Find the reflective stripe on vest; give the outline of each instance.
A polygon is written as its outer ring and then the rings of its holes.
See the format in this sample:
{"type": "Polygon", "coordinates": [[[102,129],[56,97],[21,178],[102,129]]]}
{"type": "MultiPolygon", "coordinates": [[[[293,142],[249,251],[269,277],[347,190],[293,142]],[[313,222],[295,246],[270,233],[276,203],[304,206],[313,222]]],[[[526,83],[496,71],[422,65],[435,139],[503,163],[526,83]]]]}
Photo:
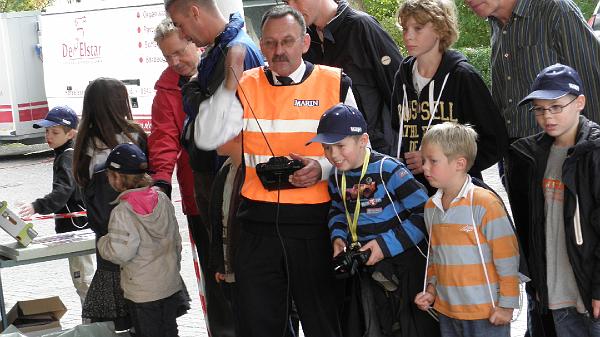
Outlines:
{"type": "MultiPolygon", "coordinates": [[[[274,86],[269,83],[263,68],[257,68],[246,71],[240,83],[245,93],[238,92],[244,111],[243,151],[246,168],[245,178],[241,193],[245,197],[252,200],[268,202],[277,202],[277,191],[267,191],[262,185],[255,171],[256,164],[267,161],[272,155],[249,108],[251,106],[266,136],[275,156],[288,156],[292,153],[318,160],[325,158],[321,144],[315,143],[305,146],[308,141],[315,136],[320,118],[327,109],[340,102],[341,70],[337,68],[315,65],[311,74],[303,83],[289,86],[274,86]],[[246,102],[246,96],[250,101],[246,102]]],[[[289,204],[316,204],[330,201],[326,181],[320,181],[316,184],[306,188],[280,190],[279,202],[289,204]]]]}

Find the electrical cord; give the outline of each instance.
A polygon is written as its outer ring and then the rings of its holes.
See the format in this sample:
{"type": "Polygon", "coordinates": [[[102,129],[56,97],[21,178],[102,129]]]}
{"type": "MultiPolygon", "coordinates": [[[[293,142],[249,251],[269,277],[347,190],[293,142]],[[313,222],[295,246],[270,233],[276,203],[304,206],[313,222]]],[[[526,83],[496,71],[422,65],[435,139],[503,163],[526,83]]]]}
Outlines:
{"type": "MultiPolygon", "coordinates": [[[[288,327],[290,327],[290,318],[289,320],[291,302],[290,301],[290,279],[289,266],[287,252],[283,238],[279,226],[280,202],[280,190],[281,192],[280,185],[277,190],[277,201],[275,221],[275,226],[277,235],[280,242],[284,259],[284,263],[286,274],[286,303],[285,318],[285,322],[282,334],[282,337],[285,337],[288,327]]],[[[281,185],[281,179],[277,182],[281,185]]]]}

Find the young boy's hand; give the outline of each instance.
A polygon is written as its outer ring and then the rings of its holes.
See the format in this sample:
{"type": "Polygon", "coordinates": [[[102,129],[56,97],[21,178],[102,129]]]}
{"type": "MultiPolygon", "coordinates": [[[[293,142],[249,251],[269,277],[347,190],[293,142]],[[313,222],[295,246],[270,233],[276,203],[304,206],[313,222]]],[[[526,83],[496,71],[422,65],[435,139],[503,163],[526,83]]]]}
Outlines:
{"type": "Polygon", "coordinates": [[[21,204],[20,207],[19,212],[19,216],[23,218],[32,216],[33,215],[36,213],[34,209],[33,204],[21,204]]]}
{"type": "Polygon", "coordinates": [[[404,153],[405,161],[407,166],[411,171],[414,175],[423,173],[422,165],[422,159],[421,152],[419,151],[414,151],[412,152],[408,152],[404,153]]]}
{"type": "Polygon", "coordinates": [[[592,299],[593,317],[595,319],[599,319],[600,317],[600,300],[592,299]]]}
{"type": "Polygon", "coordinates": [[[370,256],[367,262],[366,261],[366,265],[373,265],[382,260],[384,257],[383,253],[379,245],[376,240],[372,240],[360,248],[360,251],[364,251],[371,250],[370,256]]]}
{"type": "Polygon", "coordinates": [[[223,281],[225,281],[225,274],[224,274],[217,272],[215,274],[215,279],[217,283],[219,283],[223,281]]]}
{"type": "Polygon", "coordinates": [[[335,257],[346,250],[346,245],[344,241],[340,238],[336,238],[333,242],[333,257],[335,257]]]}
{"type": "Polygon", "coordinates": [[[512,308],[508,308],[497,307],[493,308],[492,313],[489,319],[490,323],[497,326],[509,324],[512,319],[514,309],[512,308]]]}
{"type": "Polygon", "coordinates": [[[426,311],[431,308],[431,307],[435,300],[435,296],[434,291],[432,292],[430,288],[433,288],[430,284],[427,289],[427,291],[418,293],[416,296],[414,301],[418,308],[423,311],[426,311]]]}

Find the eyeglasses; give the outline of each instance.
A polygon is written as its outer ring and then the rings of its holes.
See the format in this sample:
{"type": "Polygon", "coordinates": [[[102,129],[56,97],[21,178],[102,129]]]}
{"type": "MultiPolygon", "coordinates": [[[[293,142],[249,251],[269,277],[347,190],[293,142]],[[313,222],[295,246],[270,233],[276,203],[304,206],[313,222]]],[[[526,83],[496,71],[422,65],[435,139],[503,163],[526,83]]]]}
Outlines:
{"type": "Polygon", "coordinates": [[[282,48],[286,48],[287,49],[293,47],[296,42],[302,38],[304,37],[302,36],[301,36],[297,38],[288,37],[280,41],[272,40],[263,40],[261,41],[264,48],[269,49],[276,49],[279,44],[282,48]]]}
{"type": "Polygon", "coordinates": [[[167,62],[176,58],[179,59],[183,56],[184,56],[185,53],[190,44],[193,44],[190,42],[188,42],[184,48],[180,49],[169,55],[167,55],[163,54],[167,62]]]}
{"type": "Polygon", "coordinates": [[[529,111],[535,113],[536,116],[543,116],[545,113],[545,111],[549,111],[552,114],[558,114],[562,112],[565,107],[569,105],[576,100],[579,97],[575,97],[574,99],[564,105],[553,105],[547,108],[546,108],[535,106],[529,109],[529,111]]]}

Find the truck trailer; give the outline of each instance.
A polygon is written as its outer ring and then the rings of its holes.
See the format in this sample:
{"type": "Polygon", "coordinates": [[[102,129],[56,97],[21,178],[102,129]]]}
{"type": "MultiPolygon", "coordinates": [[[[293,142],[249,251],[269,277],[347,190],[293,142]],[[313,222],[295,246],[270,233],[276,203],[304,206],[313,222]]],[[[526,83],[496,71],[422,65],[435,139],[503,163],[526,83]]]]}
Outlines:
{"type": "MultiPolygon", "coordinates": [[[[0,112],[0,140],[15,141],[35,137],[43,137],[43,131],[33,129],[32,124],[43,118],[50,108],[57,105],[68,105],[81,115],[84,92],[90,82],[99,77],[111,77],[121,80],[127,87],[134,119],[148,132],[151,128],[151,106],[155,94],[154,85],[167,64],[154,39],[154,29],[166,15],[163,0],[57,0],[41,12],[27,12],[0,14],[0,112]]],[[[218,0],[217,4],[226,17],[233,12],[245,13],[246,28],[250,36],[258,43],[262,14],[277,0],[218,0]]]]}

